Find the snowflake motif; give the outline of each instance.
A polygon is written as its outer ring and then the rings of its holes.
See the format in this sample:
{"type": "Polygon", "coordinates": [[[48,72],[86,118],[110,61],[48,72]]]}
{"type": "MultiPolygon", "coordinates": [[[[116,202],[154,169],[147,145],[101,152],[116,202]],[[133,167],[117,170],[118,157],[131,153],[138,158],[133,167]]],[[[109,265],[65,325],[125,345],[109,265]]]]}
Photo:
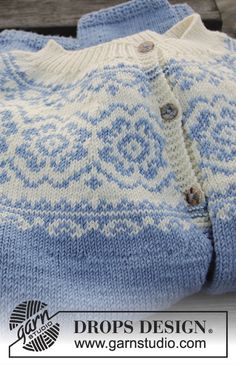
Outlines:
{"type": "Polygon", "coordinates": [[[103,142],[103,146],[99,151],[99,157],[108,164],[112,164],[119,173],[123,176],[134,176],[141,175],[149,180],[154,179],[157,175],[160,168],[165,165],[162,155],[164,146],[164,139],[156,132],[148,119],[143,118],[137,119],[135,123],[130,119],[121,117],[117,117],[113,122],[111,127],[103,128],[98,134],[98,138],[103,142]]]}
{"type": "Polygon", "coordinates": [[[236,100],[227,99],[225,95],[219,95],[214,96],[210,99],[200,96],[189,101],[189,106],[187,110],[184,114],[184,118],[183,122],[191,140],[197,141],[200,154],[203,156],[203,161],[217,159],[218,161],[227,162],[235,160],[236,156],[236,100]],[[188,122],[192,120],[196,121],[193,125],[188,122]]]}
{"type": "MultiPolygon", "coordinates": [[[[53,180],[54,174],[62,174],[74,163],[83,161],[88,153],[87,149],[85,145],[91,136],[91,132],[89,132],[84,128],[79,128],[77,123],[73,122],[69,122],[62,127],[64,128],[58,128],[56,121],[49,121],[37,128],[29,128],[23,131],[21,137],[20,142],[15,150],[15,155],[11,160],[10,166],[24,182],[25,186],[37,186],[50,178],[52,186],[59,186],[59,182],[53,180]],[[33,173],[37,173],[37,177],[36,181],[29,177],[33,173]],[[22,159],[25,163],[21,163],[22,159]]],[[[64,181],[64,187],[69,183],[64,181]]],[[[63,182],[61,182],[61,186],[63,186],[63,182]]]]}

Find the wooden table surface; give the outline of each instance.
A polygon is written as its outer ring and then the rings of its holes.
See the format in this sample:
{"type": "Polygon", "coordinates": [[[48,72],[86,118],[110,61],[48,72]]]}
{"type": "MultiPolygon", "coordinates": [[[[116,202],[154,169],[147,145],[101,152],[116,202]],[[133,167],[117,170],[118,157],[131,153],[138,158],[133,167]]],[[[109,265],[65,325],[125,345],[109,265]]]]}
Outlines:
{"type": "MultiPolygon", "coordinates": [[[[124,0],[45,0],[0,0],[0,29],[11,28],[31,30],[44,34],[48,34],[75,35],[77,20],[83,15],[89,12],[94,11],[124,2],[124,0]]],[[[187,2],[195,11],[201,14],[203,20],[208,28],[214,30],[220,30],[222,25],[221,14],[217,6],[216,2],[221,0],[170,0],[170,3],[174,4],[187,2]]],[[[226,0],[232,2],[236,3],[236,0],[226,0]]]]}

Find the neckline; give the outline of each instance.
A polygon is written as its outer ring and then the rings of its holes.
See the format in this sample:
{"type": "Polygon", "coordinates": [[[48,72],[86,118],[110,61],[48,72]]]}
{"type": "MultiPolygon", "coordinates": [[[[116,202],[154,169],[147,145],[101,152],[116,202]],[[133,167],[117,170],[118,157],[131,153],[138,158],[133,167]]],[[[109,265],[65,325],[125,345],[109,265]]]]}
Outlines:
{"type": "MultiPolygon", "coordinates": [[[[201,38],[207,36],[212,36],[212,31],[208,30],[203,23],[199,14],[197,13],[193,13],[185,18],[174,25],[164,33],[158,33],[154,31],[147,29],[143,31],[124,37],[114,39],[110,41],[99,44],[81,49],[71,49],[66,46],[65,36],[64,38],[64,42],[60,44],[56,37],[49,39],[45,46],[41,49],[36,52],[24,51],[19,51],[21,52],[32,53],[32,56],[46,52],[51,50],[60,52],[70,56],[70,55],[77,54],[81,57],[88,52],[94,53],[104,49],[104,50],[115,45],[122,44],[134,46],[144,41],[159,41],[164,40],[168,38],[181,39],[185,39],[190,37],[188,36],[199,36],[196,38],[201,38]]],[[[72,40],[68,37],[68,41],[72,40]]]]}
{"type": "Polygon", "coordinates": [[[194,41],[194,43],[188,42],[188,47],[193,48],[193,52],[197,47],[209,47],[209,41],[212,45],[216,41],[215,36],[215,32],[207,29],[203,23],[199,14],[193,13],[176,24],[163,34],[160,34],[150,30],[146,30],[123,38],[119,38],[108,42],[82,49],[76,50],[69,50],[64,47],[55,40],[50,39],[43,48],[36,52],[19,50],[12,51],[8,52],[10,56],[13,67],[21,73],[23,72],[34,80],[36,74],[38,78],[45,77],[45,71],[63,78],[63,75],[69,76],[68,82],[73,82],[74,76],[79,74],[82,76],[84,72],[105,62],[116,59],[125,60],[145,61],[148,68],[148,62],[151,58],[150,53],[142,54],[138,52],[138,47],[142,42],[151,41],[164,47],[166,52],[172,52],[172,56],[176,51],[181,52],[181,47],[187,48],[185,43],[184,47],[179,41],[194,41]]]}

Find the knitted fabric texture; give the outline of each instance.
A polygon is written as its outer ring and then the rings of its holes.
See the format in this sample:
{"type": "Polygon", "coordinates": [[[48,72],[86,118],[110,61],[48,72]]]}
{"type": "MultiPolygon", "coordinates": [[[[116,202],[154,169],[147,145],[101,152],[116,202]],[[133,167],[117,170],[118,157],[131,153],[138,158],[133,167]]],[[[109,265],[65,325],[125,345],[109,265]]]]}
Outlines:
{"type": "Polygon", "coordinates": [[[225,34],[207,30],[198,14],[192,14],[162,35],[150,30],[78,51],[68,51],[52,39],[42,50],[35,52],[18,50],[0,53],[0,237],[0,279],[1,317],[8,316],[17,303],[33,299],[45,300],[53,310],[156,310],[165,308],[186,296],[200,291],[203,286],[214,294],[236,289],[236,221],[235,217],[236,195],[235,125],[236,117],[236,42],[225,34]],[[202,199],[193,207],[186,198],[186,192],[193,187],[201,193],[202,199]],[[173,104],[179,113],[168,116],[168,104],[173,104]],[[214,267],[211,274],[207,276],[210,267],[214,267]]]}
{"type": "Polygon", "coordinates": [[[128,2],[82,16],[78,22],[77,33],[77,37],[79,40],[82,48],[95,45],[121,37],[125,37],[148,29],[162,34],[172,27],[176,23],[193,13],[192,8],[186,4],[180,4],[172,6],[167,0],[133,0],[128,2]]]}
{"type": "Polygon", "coordinates": [[[149,0],[144,2],[140,0],[135,0],[124,4],[109,8],[105,10],[91,13],[82,17],[78,23],[77,34],[77,38],[70,38],[55,36],[45,36],[30,32],[13,30],[5,30],[0,33],[0,51],[19,50],[37,51],[43,48],[50,39],[53,39],[67,50],[76,50],[98,44],[118,38],[130,35],[148,29],[161,33],[166,31],[183,18],[193,13],[193,10],[186,4],[171,6],[167,0],[149,0]]]}
{"type": "Polygon", "coordinates": [[[19,50],[32,51],[32,52],[41,50],[45,45],[46,47],[47,42],[51,39],[55,41],[62,46],[65,50],[77,50],[81,48],[80,44],[79,39],[74,38],[70,37],[52,36],[46,36],[31,32],[16,30],[5,30],[0,33],[0,52],[8,51],[13,50],[19,50]]]}

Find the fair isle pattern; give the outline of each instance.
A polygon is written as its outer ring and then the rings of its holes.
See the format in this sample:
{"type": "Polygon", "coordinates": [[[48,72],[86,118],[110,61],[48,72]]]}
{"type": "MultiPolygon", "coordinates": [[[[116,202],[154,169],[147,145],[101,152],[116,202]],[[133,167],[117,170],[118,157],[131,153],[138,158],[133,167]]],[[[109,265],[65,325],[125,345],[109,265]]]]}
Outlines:
{"type": "Polygon", "coordinates": [[[38,227],[43,229],[51,236],[59,237],[62,235],[67,235],[73,238],[79,238],[91,231],[98,231],[106,237],[115,237],[122,233],[134,236],[141,232],[144,228],[151,227],[161,231],[168,232],[175,230],[182,230],[187,232],[194,227],[190,218],[195,220],[196,225],[207,231],[209,224],[206,213],[205,215],[198,211],[193,212],[189,215],[181,206],[174,208],[166,205],[156,206],[148,202],[136,204],[125,201],[113,206],[105,202],[100,202],[96,209],[84,202],[73,207],[65,201],[60,201],[54,207],[47,202],[38,202],[33,205],[26,201],[22,201],[16,202],[14,206],[10,200],[2,198],[0,205],[0,223],[5,224],[9,222],[23,231],[33,229],[38,227]]]}
{"type": "Polygon", "coordinates": [[[200,177],[205,190],[208,194],[221,193],[236,181],[236,148],[235,144],[236,138],[236,101],[235,94],[236,72],[236,54],[232,53],[218,56],[203,62],[199,61],[187,61],[183,59],[170,60],[165,66],[164,71],[175,92],[182,93],[184,105],[183,118],[183,126],[186,133],[186,137],[191,143],[191,151],[189,151],[201,172],[200,177]],[[209,93],[204,96],[202,92],[203,85],[207,85],[209,93]],[[227,91],[223,89],[227,79],[227,91]]]}
{"type": "Polygon", "coordinates": [[[54,41],[49,41],[45,48],[36,53],[19,51],[2,53],[0,59],[0,127],[1,131],[0,168],[0,239],[2,243],[0,254],[0,294],[2,315],[17,303],[38,298],[50,304],[53,310],[85,309],[98,310],[156,310],[165,308],[185,296],[199,291],[204,286],[213,292],[234,289],[236,281],[236,264],[234,259],[236,234],[234,210],[235,162],[235,53],[228,49],[220,33],[207,31],[198,15],[192,14],[163,35],[148,31],[81,51],[67,51],[54,41]],[[203,195],[199,205],[191,206],[185,194],[194,187],[203,195]],[[166,103],[175,105],[178,111],[174,119],[164,120],[161,110],[166,103]],[[151,52],[140,54],[137,47],[146,39],[155,43],[151,52]],[[209,267],[213,267],[213,273],[208,276],[209,267]]]}
{"type": "MultiPolygon", "coordinates": [[[[2,145],[1,184],[13,184],[27,196],[29,191],[36,191],[46,184],[47,188],[39,190],[42,195],[41,200],[33,203],[38,209],[32,208],[29,198],[14,202],[8,197],[7,204],[2,196],[2,223],[9,221],[23,230],[32,229],[39,226],[45,229],[50,235],[55,236],[66,233],[70,236],[79,238],[93,229],[108,237],[117,235],[122,232],[135,236],[148,225],[161,230],[169,230],[176,226],[188,231],[192,225],[189,220],[187,209],[175,180],[175,176],[167,162],[165,135],[159,114],[151,109],[149,98],[151,91],[150,78],[157,81],[160,69],[156,68],[144,72],[136,66],[127,65],[118,63],[115,67],[107,66],[101,70],[91,71],[80,81],[62,88],[58,85],[52,86],[53,101],[49,97],[49,90],[45,96],[46,87],[40,84],[36,84],[23,73],[19,81],[19,70],[12,57],[4,54],[2,58],[6,68],[2,75],[2,84],[6,94],[5,98],[9,102],[14,101],[14,106],[4,107],[0,112],[2,131],[2,145]],[[83,191],[83,197],[68,201],[68,189],[73,183],[79,192],[83,191]],[[140,101],[136,105],[128,104],[126,95],[122,96],[124,88],[140,101]],[[65,200],[50,201],[52,190],[56,196],[58,190],[65,200]],[[67,104],[73,105],[73,112],[64,116],[67,104]],[[111,183],[115,194],[115,199],[109,195],[111,183]],[[96,97],[93,110],[88,102],[96,97]],[[167,195],[172,191],[170,198],[162,199],[165,191],[167,195]],[[100,99],[109,101],[108,105],[99,103],[100,99]],[[30,106],[26,109],[22,105],[22,100],[30,106]],[[20,88],[23,79],[26,83],[24,89],[20,88]],[[90,195],[94,201],[92,207],[89,199],[90,195]],[[62,95],[66,89],[66,97],[62,99],[62,95]],[[37,113],[36,105],[43,113],[37,113]],[[132,203],[132,195],[137,204],[132,203]],[[53,113],[49,111],[53,105],[53,113]],[[11,142],[14,137],[14,146],[11,142]],[[139,191],[142,195],[139,200],[139,191]]],[[[191,215],[200,226],[207,227],[207,214],[200,209],[199,213],[194,211],[191,215]]]]}
{"type": "Polygon", "coordinates": [[[183,111],[183,117],[182,122],[188,151],[200,182],[208,199],[208,210],[212,224],[214,249],[215,253],[214,268],[210,277],[210,281],[206,283],[206,289],[211,293],[222,293],[236,290],[236,249],[235,245],[236,229],[235,209],[236,199],[236,87],[236,55],[235,40],[229,37],[219,33],[219,43],[221,47],[208,50],[207,54],[198,59],[192,57],[184,58],[180,54],[174,58],[170,58],[167,62],[163,62],[163,70],[177,98],[181,100],[181,104],[183,111]]]}
{"type": "MultiPolygon", "coordinates": [[[[109,65],[103,67],[102,70],[94,70],[86,74],[83,79],[64,85],[62,83],[47,85],[42,82],[38,82],[30,77],[19,68],[13,55],[10,52],[1,54],[1,65],[2,71],[0,76],[1,86],[5,92],[7,100],[11,100],[11,98],[15,98],[15,92],[17,91],[22,100],[27,101],[31,105],[36,102],[39,102],[46,106],[52,106],[59,110],[68,103],[81,102],[88,96],[93,97],[99,96],[101,91],[107,94],[114,96],[123,88],[131,89],[135,88],[142,96],[148,96],[148,81],[144,74],[137,67],[121,64],[112,67],[109,65]],[[120,75],[115,71],[120,68],[120,75]],[[124,69],[125,74],[122,73],[124,69]]],[[[91,122],[96,123],[98,120],[91,118],[91,122]]]]}
{"type": "Polygon", "coordinates": [[[21,82],[24,77],[22,73],[20,83],[17,77],[19,70],[9,72],[8,63],[4,54],[3,58],[6,68],[2,75],[2,87],[6,92],[5,98],[10,104],[14,99],[14,107],[4,108],[0,112],[3,148],[1,181],[7,183],[14,179],[21,183],[22,187],[35,189],[46,183],[54,189],[66,190],[73,182],[79,183],[79,190],[83,185],[84,193],[83,197],[86,201],[86,191],[96,190],[103,187],[104,181],[115,184],[118,189],[128,189],[143,188],[151,192],[159,193],[173,183],[173,174],[168,168],[164,154],[164,137],[159,115],[151,110],[149,103],[150,87],[148,83],[148,76],[138,68],[119,64],[115,67],[106,67],[101,71],[92,71],[82,81],[64,88],[54,85],[46,94],[42,85],[35,85],[32,80],[27,80],[25,87],[21,89],[21,82]],[[121,92],[124,88],[132,93],[135,98],[139,98],[140,102],[135,105],[127,103],[126,95],[120,96],[121,92]],[[29,108],[22,107],[22,99],[26,102],[29,108]],[[108,100],[108,104],[98,102],[101,100],[108,100]],[[13,137],[15,142],[13,147],[10,142],[13,137]],[[41,109],[42,113],[37,112],[36,106],[41,109]],[[91,108],[91,101],[96,98],[91,108]],[[66,91],[66,98],[62,97],[66,91]],[[66,110],[68,104],[71,109],[66,110]],[[8,75],[5,80],[3,75],[8,75]],[[8,89],[7,84],[11,85],[8,89]]]}

